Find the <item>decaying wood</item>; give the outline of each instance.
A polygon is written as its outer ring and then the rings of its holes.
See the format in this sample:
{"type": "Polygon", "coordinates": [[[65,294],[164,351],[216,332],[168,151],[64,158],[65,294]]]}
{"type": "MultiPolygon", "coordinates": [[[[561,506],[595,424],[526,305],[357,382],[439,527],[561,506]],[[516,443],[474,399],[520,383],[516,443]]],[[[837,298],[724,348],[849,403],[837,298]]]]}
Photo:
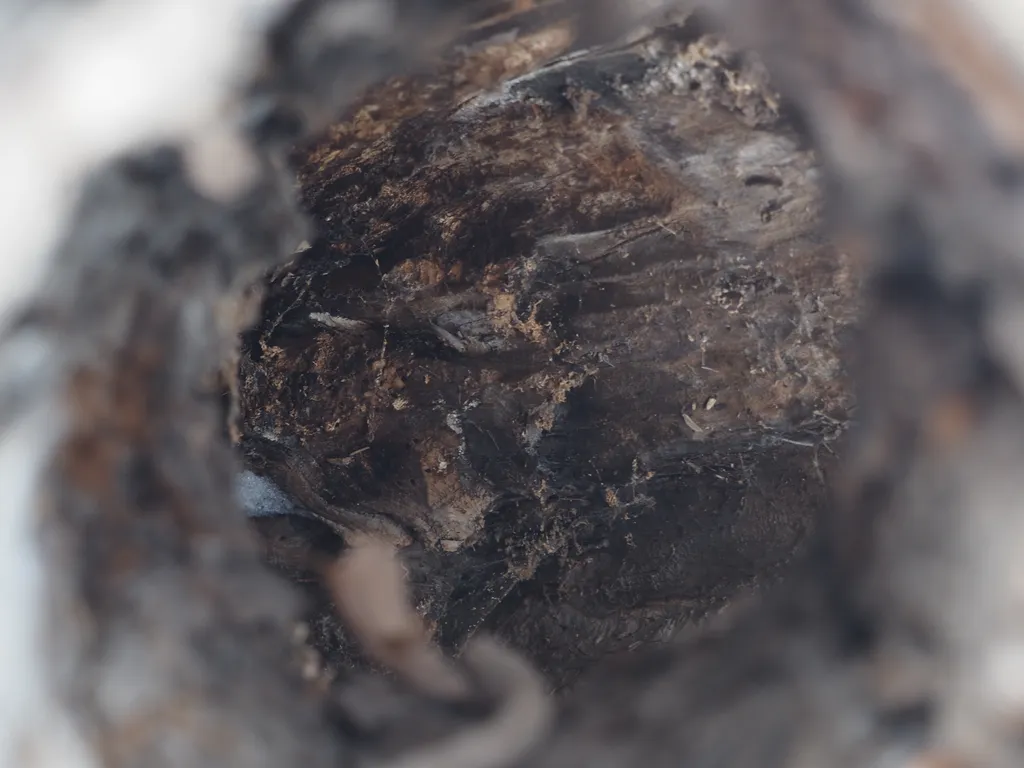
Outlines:
{"type": "MultiPolygon", "coordinates": [[[[1024,624],[1020,618],[1024,432],[1019,122],[1013,64],[958,34],[959,2],[895,15],[865,0],[706,0],[701,17],[645,15],[651,26],[611,42],[606,20],[574,3],[400,3],[395,17],[349,0],[297,3],[271,30],[267,57],[242,103],[256,174],[235,198],[215,197],[188,172],[197,155],[167,147],[121,160],[92,174],[45,288],[7,331],[3,353],[20,364],[0,384],[0,411],[9,427],[0,457],[9,474],[27,460],[8,448],[15,437],[49,466],[38,508],[48,575],[48,685],[87,745],[80,765],[667,766],[1013,766],[1024,760],[1024,624]],[[313,641],[334,669],[305,675],[299,593],[263,561],[320,590],[325,571],[347,631],[321,595],[313,641]],[[240,460],[282,488],[293,516],[246,521],[236,502],[240,460]],[[444,650],[466,650],[443,664],[401,603],[397,565],[354,546],[371,537],[399,550],[420,610],[444,650]],[[554,717],[531,665],[486,634],[502,634],[562,687],[604,654],[620,654],[566,692],[554,717]],[[216,374],[237,354],[239,361],[235,455],[216,374]],[[461,36],[436,71],[382,82],[451,35],[461,36]],[[857,376],[856,428],[838,463],[831,447],[852,411],[843,355],[857,376]],[[263,306],[237,352],[235,334],[256,304],[241,297],[263,278],[263,306]],[[397,676],[356,664],[348,632],[397,676]],[[290,161],[298,173],[302,217],[292,199],[290,161]],[[733,53],[710,29],[764,61],[733,53]],[[843,348],[863,304],[853,350],[843,348]]],[[[39,749],[27,740],[18,753],[28,765],[39,749]]]]}
{"type": "MultiPolygon", "coordinates": [[[[241,368],[242,448],[251,469],[271,478],[314,518],[339,530],[374,530],[404,548],[420,601],[445,645],[456,649],[481,626],[516,640],[560,687],[596,658],[670,636],[746,587],[770,583],[807,541],[833,459],[830,444],[845,421],[849,398],[839,348],[855,317],[856,269],[819,235],[819,194],[814,157],[783,118],[761,71],[687,19],[616,45],[570,56],[571,37],[550,25],[452,55],[434,76],[391,81],[365,95],[301,160],[300,186],[320,235],[269,283],[261,321],[245,338],[241,368]],[[508,84],[487,84],[496,75],[519,75],[508,84]]],[[[321,646],[333,656],[338,639],[329,605],[316,621],[321,646]]]]}

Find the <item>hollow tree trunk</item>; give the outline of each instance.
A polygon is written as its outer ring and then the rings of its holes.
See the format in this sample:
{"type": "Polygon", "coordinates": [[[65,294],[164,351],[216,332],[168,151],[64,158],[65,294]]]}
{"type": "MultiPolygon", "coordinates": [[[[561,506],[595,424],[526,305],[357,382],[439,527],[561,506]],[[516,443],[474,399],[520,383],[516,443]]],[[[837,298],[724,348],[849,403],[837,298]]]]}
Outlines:
{"type": "MultiPolygon", "coordinates": [[[[235,143],[253,176],[222,186],[194,162],[224,135],[208,127],[226,86],[169,133],[183,144],[122,159],[93,173],[45,286],[30,274],[0,301],[35,290],[35,302],[4,328],[0,400],[6,638],[0,704],[0,758],[30,765],[345,765],[432,768],[686,766],[1020,766],[1024,710],[1024,624],[1020,623],[1024,428],[1020,201],[1024,95],[1016,65],[988,47],[957,0],[895,4],[831,0],[704,0],[734,41],[760,50],[815,144],[841,250],[819,241],[814,164],[755,65],[728,54],[690,23],[668,24],[630,41],[575,56],[557,4],[514,1],[495,27],[485,13],[441,71],[372,90],[324,142],[298,153],[302,199],[321,225],[310,246],[282,268],[281,256],[307,234],[293,207],[280,147],[318,124],[362,82],[339,77],[399,69],[451,8],[409,0],[393,18],[355,0],[303,0],[276,21],[251,89],[226,98],[251,120],[235,143]],[[270,476],[287,494],[244,472],[236,486],[254,511],[302,511],[256,520],[272,560],[293,573],[318,569],[368,650],[402,678],[351,672],[333,686],[303,685],[294,664],[294,593],[263,566],[231,491],[237,468],[226,434],[233,431],[251,469],[270,476]],[[530,668],[498,644],[472,637],[459,661],[438,657],[400,601],[400,574],[378,540],[318,568],[368,531],[401,545],[422,607],[450,647],[484,627],[513,639],[566,685],[597,656],[679,633],[686,636],[607,666],[554,707],[530,668]],[[831,444],[851,412],[837,352],[852,316],[857,264],[867,265],[856,437],[839,470],[838,499],[822,511],[831,444]],[[238,422],[225,425],[215,380],[248,304],[240,289],[271,270],[262,318],[239,351],[238,422]],[[686,623],[729,601],[731,606],[690,634],[686,623]],[[736,593],[789,576],[749,603],[736,593]]],[[[35,220],[51,226],[63,210],[56,190],[154,126],[146,120],[107,142],[77,103],[67,104],[71,152],[44,161],[22,124],[4,135],[34,149],[55,212],[35,220]]],[[[321,608],[316,639],[339,666],[351,659],[344,635],[321,608]]],[[[51,116],[22,89],[0,83],[20,108],[51,116]]],[[[235,17],[212,27],[245,38],[235,17]]],[[[235,65],[256,69],[241,45],[235,65]]],[[[194,7],[179,20],[199,32],[194,7]]],[[[31,227],[14,222],[17,245],[31,227]]]]}

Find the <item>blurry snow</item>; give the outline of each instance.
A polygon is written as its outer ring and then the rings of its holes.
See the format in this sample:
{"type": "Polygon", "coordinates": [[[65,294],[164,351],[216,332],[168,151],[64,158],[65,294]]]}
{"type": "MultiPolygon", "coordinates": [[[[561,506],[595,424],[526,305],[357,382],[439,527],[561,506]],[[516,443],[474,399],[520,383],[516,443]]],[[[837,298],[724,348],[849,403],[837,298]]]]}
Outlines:
{"type": "Polygon", "coordinates": [[[299,509],[287,494],[271,481],[246,469],[237,476],[235,485],[236,499],[248,517],[263,517],[298,513],[299,509]]]}

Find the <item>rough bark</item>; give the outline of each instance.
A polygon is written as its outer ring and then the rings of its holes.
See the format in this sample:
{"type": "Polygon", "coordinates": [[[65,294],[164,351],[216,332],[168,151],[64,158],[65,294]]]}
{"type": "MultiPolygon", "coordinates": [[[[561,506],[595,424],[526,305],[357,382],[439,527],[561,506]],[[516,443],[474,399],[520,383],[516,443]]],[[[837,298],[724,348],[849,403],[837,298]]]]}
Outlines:
{"type": "MultiPolygon", "coordinates": [[[[422,609],[436,622],[441,643],[457,649],[481,625],[515,639],[560,686],[593,658],[669,636],[745,587],[771,582],[805,543],[823,499],[832,441],[847,418],[849,395],[840,358],[841,339],[855,317],[855,271],[846,256],[821,238],[815,158],[788,124],[757,62],[737,55],[689,19],[647,31],[637,41],[571,55],[565,27],[521,25],[513,40],[481,40],[431,75],[391,81],[361,98],[330,136],[299,155],[301,196],[318,227],[316,240],[270,280],[260,322],[245,338],[240,371],[243,450],[250,468],[271,478],[314,517],[341,532],[372,526],[407,548],[422,609]],[[490,80],[511,73],[519,76],[502,86],[490,80]]],[[[330,610],[317,620],[331,636],[330,610]]]]}

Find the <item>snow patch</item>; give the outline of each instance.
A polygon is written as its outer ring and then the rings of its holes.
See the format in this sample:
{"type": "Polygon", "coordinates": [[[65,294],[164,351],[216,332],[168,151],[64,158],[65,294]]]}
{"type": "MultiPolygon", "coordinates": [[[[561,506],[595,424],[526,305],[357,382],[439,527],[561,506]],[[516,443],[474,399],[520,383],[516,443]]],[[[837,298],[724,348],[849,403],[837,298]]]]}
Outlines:
{"type": "Polygon", "coordinates": [[[236,477],[235,492],[238,503],[249,517],[264,517],[282,515],[295,514],[299,512],[298,508],[287,494],[269,479],[258,475],[248,470],[244,470],[236,477]]]}

